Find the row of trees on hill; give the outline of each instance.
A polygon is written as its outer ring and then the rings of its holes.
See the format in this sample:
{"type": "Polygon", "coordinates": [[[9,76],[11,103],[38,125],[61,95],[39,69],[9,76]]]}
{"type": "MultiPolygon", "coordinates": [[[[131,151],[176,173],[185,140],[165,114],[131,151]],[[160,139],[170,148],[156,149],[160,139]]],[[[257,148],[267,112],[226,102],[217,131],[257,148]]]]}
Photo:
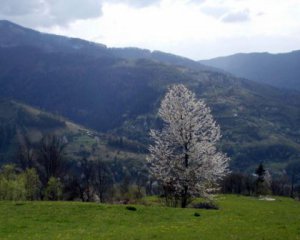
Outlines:
{"type": "MultiPolygon", "coordinates": [[[[136,176],[128,175],[118,176],[115,174],[125,167],[121,165],[117,166],[110,162],[94,161],[83,159],[73,164],[66,164],[70,167],[64,167],[60,174],[49,178],[48,182],[44,181],[39,169],[35,164],[30,168],[22,169],[19,164],[11,164],[2,166],[0,170],[0,200],[72,200],[89,201],[112,202],[120,202],[124,203],[140,201],[143,196],[148,195],[158,195],[163,196],[169,206],[176,206],[176,200],[178,205],[180,199],[174,197],[174,192],[162,185],[160,187],[153,179],[149,178],[147,171],[141,172],[136,176]]],[[[295,180],[299,181],[300,175],[283,176],[279,178],[272,178],[261,163],[253,174],[237,173],[230,173],[223,179],[219,183],[221,193],[241,194],[253,196],[266,195],[278,195],[294,197],[300,197],[300,187],[295,180]],[[294,184],[291,179],[295,179],[294,184]]]]}
{"type": "Polygon", "coordinates": [[[248,195],[252,196],[265,195],[269,195],[288,196],[294,198],[300,198],[300,164],[297,162],[293,162],[288,164],[284,171],[280,175],[276,176],[272,176],[269,171],[265,169],[264,165],[260,163],[254,173],[250,174],[243,173],[237,172],[233,172],[227,175],[222,181],[220,185],[222,193],[228,193],[248,195]]]}
{"type": "MultiPolygon", "coordinates": [[[[273,194],[286,195],[286,188],[281,186],[282,182],[277,182],[273,180],[262,164],[258,166],[254,174],[250,175],[231,173],[228,169],[229,158],[218,150],[217,144],[221,137],[220,128],[214,120],[210,110],[203,101],[197,100],[194,94],[181,84],[171,87],[162,102],[158,115],[163,120],[163,128],[159,130],[151,130],[150,134],[152,141],[149,149],[148,168],[141,162],[139,168],[129,170],[124,163],[113,161],[104,161],[100,159],[89,159],[84,156],[80,161],[73,161],[66,159],[65,152],[66,142],[63,138],[53,135],[47,135],[42,138],[39,144],[33,145],[29,141],[25,141],[21,144],[16,164],[3,166],[0,172],[0,199],[11,200],[71,200],[113,202],[127,202],[140,199],[147,194],[154,194],[163,196],[167,205],[186,207],[196,197],[207,197],[221,188],[221,192],[254,195],[273,194]]],[[[293,198],[299,192],[296,183],[300,177],[299,172],[300,166],[290,166],[291,175],[290,194],[293,198]]]]}
{"type": "MultiPolygon", "coordinates": [[[[116,162],[107,162],[99,160],[90,160],[83,158],[76,162],[65,159],[63,150],[61,154],[59,162],[54,161],[43,164],[51,158],[44,158],[40,155],[40,150],[31,148],[30,150],[24,148],[20,153],[20,161],[13,165],[4,165],[0,170],[0,199],[5,200],[74,200],[89,201],[112,202],[128,202],[139,201],[144,196],[153,194],[163,196],[169,206],[177,206],[180,202],[180,197],[173,189],[160,183],[159,186],[155,179],[150,177],[147,168],[139,169],[137,174],[121,173],[128,163],[123,164],[116,162]],[[48,167],[48,175],[44,173],[48,167]]],[[[288,165],[287,170],[291,171],[289,176],[284,174],[280,177],[272,177],[262,164],[257,168],[255,173],[251,174],[239,173],[235,172],[227,174],[219,183],[220,189],[222,193],[230,193],[256,196],[270,194],[296,197],[300,197],[300,190],[299,183],[300,177],[299,172],[299,164],[292,164],[288,165]]],[[[54,136],[49,136],[46,138],[54,138],[53,142],[60,141],[58,137],[54,136]]],[[[54,154],[49,154],[53,156],[59,156],[54,154]]],[[[188,200],[192,200],[192,195],[188,200]]],[[[53,150],[53,146],[49,149],[53,150]]]]}
{"type": "Polygon", "coordinates": [[[63,137],[52,135],[46,135],[41,140],[39,144],[32,144],[28,141],[23,142],[20,147],[14,164],[3,165],[0,171],[0,199],[9,200],[72,200],[109,202],[114,201],[120,201],[127,202],[131,199],[138,199],[145,195],[146,191],[150,192],[153,191],[152,184],[148,177],[146,169],[141,166],[134,173],[127,168],[128,163],[116,160],[112,161],[103,161],[100,159],[89,159],[85,157],[77,161],[75,160],[67,159],[65,152],[66,142],[63,137]]]}

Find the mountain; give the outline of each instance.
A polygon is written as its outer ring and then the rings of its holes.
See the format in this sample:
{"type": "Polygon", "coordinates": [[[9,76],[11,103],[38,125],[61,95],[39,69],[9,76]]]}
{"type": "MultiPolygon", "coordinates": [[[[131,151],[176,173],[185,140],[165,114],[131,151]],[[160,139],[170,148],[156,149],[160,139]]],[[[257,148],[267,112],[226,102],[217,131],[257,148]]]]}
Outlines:
{"type": "Polygon", "coordinates": [[[203,60],[198,62],[209,66],[222,69],[239,77],[241,77],[256,81],[260,83],[264,83],[273,86],[281,88],[296,90],[300,91],[300,50],[291,52],[278,54],[260,53],[252,53],[246,54],[242,53],[229,56],[223,57],[214,58],[209,60],[203,60]]]}
{"type": "Polygon", "coordinates": [[[76,52],[80,53],[85,53],[90,55],[99,56],[105,55],[108,56],[109,54],[105,45],[90,42],[75,38],[69,38],[61,36],[49,34],[41,33],[37,31],[26,28],[5,20],[1,20],[0,23],[0,46],[6,48],[21,46],[33,46],[42,49],[46,52],[59,52],[72,53],[76,52]]]}
{"type": "Polygon", "coordinates": [[[82,54],[97,57],[112,57],[130,59],[148,59],[161,62],[168,64],[183,66],[195,69],[196,70],[210,70],[214,68],[203,65],[196,61],[190,60],[190,59],[175,55],[158,51],[154,51],[152,52],[146,49],[132,48],[107,48],[104,44],[94,43],[89,41],[50,34],[43,33],[30,29],[21,26],[5,20],[0,20],[0,47],[5,48],[24,46],[38,48],[48,53],[58,53],[56,52],[65,53],[82,54]]]}
{"type": "MultiPolygon", "coordinates": [[[[282,168],[290,161],[299,160],[300,152],[300,94],[292,91],[282,90],[266,85],[235,77],[212,68],[207,68],[196,62],[169,54],[152,52],[138,49],[110,49],[100,45],[78,40],[82,44],[80,48],[74,48],[72,39],[64,37],[40,33],[6,22],[0,22],[0,30],[0,97],[11,98],[67,118],[88,128],[103,132],[107,136],[116,136],[120,137],[105,140],[109,149],[117,148],[127,150],[127,158],[142,159],[148,144],[148,132],[150,128],[162,126],[156,114],[162,97],[170,84],[183,83],[196,93],[198,97],[203,98],[211,108],[218,122],[221,126],[223,137],[220,147],[232,157],[231,167],[244,171],[255,167],[259,162],[263,161],[274,168],[282,168]],[[39,40],[30,42],[26,40],[32,35],[39,36],[39,40]],[[22,35],[11,37],[18,28],[22,28],[22,35]],[[84,50],[86,46],[92,46],[93,51],[84,50]],[[63,47],[59,46],[60,39],[64,39],[63,47]],[[127,139],[125,145],[123,139],[127,139]]],[[[111,159],[115,155],[108,154],[111,159]]]]}

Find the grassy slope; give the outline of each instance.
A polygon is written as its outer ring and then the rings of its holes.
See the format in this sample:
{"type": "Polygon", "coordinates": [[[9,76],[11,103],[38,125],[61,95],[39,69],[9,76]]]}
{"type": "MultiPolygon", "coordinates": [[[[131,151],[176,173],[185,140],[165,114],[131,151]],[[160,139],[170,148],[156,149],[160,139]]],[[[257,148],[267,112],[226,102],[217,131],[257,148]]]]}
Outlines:
{"type": "Polygon", "coordinates": [[[61,202],[28,202],[24,203],[0,202],[0,239],[128,239],[210,239],[214,240],[219,239],[273,239],[300,239],[300,203],[291,199],[279,198],[274,202],[262,201],[253,198],[225,195],[217,198],[222,210],[196,210],[201,213],[200,217],[193,216],[195,209],[176,209],[172,208],[137,206],[137,211],[127,211],[123,205],[101,205],[93,203],[61,202]]]}

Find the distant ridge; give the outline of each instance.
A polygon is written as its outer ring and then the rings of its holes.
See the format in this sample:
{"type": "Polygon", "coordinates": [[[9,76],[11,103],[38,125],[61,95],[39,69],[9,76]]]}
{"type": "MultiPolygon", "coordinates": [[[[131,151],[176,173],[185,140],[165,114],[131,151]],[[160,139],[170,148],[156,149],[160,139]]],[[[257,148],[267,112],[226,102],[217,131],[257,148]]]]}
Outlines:
{"type": "Polygon", "coordinates": [[[42,33],[16,24],[6,20],[0,20],[0,47],[34,46],[47,52],[61,52],[81,54],[97,57],[113,57],[131,59],[148,59],[170,64],[187,67],[197,70],[211,70],[218,71],[214,68],[205,66],[196,61],[183,57],[172,54],[159,51],[155,51],[151,52],[150,50],[135,48],[108,48],[105,44],[96,43],[76,38],[72,38],[68,37],[51,34],[42,33]]]}
{"type": "Polygon", "coordinates": [[[199,62],[208,66],[219,68],[231,73],[239,77],[245,78],[277,87],[282,88],[296,90],[300,91],[300,50],[296,50],[288,53],[271,54],[266,52],[260,53],[241,53],[233,55],[222,57],[215,58],[208,60],[203,60],[199,62]]]}

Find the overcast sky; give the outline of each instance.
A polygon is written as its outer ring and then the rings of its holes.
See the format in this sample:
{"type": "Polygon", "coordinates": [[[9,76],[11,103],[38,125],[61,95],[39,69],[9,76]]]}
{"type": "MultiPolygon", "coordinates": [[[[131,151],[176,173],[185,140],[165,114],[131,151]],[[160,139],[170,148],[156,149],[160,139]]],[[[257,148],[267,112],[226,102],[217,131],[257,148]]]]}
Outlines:
{"type": "Polygon", "coordinates": [[[197,60],[232,54],[239,52],[287,52],[293,50],[300,49],[300,0],[122,0],[0,0],[0,19],[7,19],[22,25],[42,31],[81,38],[105,44],[110,47],[137,47],[168,52],[188,57],[197,60]]]}

